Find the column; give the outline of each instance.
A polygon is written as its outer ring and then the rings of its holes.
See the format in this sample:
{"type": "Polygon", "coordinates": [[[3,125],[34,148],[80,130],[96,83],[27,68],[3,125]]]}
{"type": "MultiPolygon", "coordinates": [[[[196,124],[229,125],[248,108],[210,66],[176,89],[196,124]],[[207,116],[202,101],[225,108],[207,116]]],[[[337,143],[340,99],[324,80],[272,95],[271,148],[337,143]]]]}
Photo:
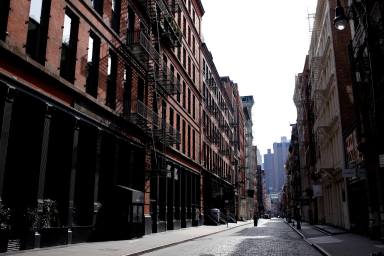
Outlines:
{"type": "Polygon", "coordinates": [[[164,229],[166,230],[167,228],[167,224],[168,218],[167,220],[168,214],[168,192],[169,194],[168,185],[168,178],[166,173],[162,178],[163,179],[164,189],[164,198],[163,196],[164,202],[162,202],[164,207],[164,217],[165,225],[164,229]]]}
{"type": "Polygon", "coordinates": [[[99,185],[100,170],[101,162],[101,149],[102,135],[102,131],[99,127],[98,129],[97,136],[96,141],[97,139],[96,146],[96,158],[95,169],[94,186],[94,190],[93,201],[94,203],[93,216],[92,224],[95,228],[97,215],[100,205],[98,201],[99,185]]]}
{"type": "Polygon", "coordinates": [[[3,113],[3,120],[1,129],[0,144],[0,202],[1,204],[1,200],[3,191],[5,171],[6,162],[7,156],[7,152],[9,139],[10,129],[14,99],[16,90],[12,87],[8,87],[7,94],[5,100],[4,108],[3,113]]]}
{"type": "MultiPolygon", "coordinates": [[[[49,104],[46,105],[43,133],[42,139],[41,156],[40,161],[39,176],[37,196],[37,210],[39,215],[43,214],[44,194],[45,182],[46,170],[48,150],[49,143],[50,127],[52,115],[52,106],[49,104]]],[[[40,234],[37,232],[35,232],[35,236],[34,247],[39,249],[40,245],[40,234]]]]}
{"type": "Polygon", "coordinates": [[[71,168],[69,193],[69,197],[68,218],[68,244],[72,244],[72,231],[73,221],[74,201],[75,187],[76,175],[77,167],[78,147],[80,126],[80,119],[76,118],[74,128],[73,144],[72,149],[72,161],[71,168]]]}
{"type": "Polygon", "coordinates": [[[186,173],[184,168],[183,171],[180,172],[180,211],[181,227],[186,227],[186,190],[187,192],[186,185],[186,173]]]}
{"type": "Polygon", "coordinates": [[[175,217],[175,167],[173,166],[172,165],[170,179],[168,180],[169,184],[168,192],[169,194],[168,200],[169,198],[168,205],[168,229],[173,229],[174,227],[173,225],[175,217]]]}
{"type": "Polygon", "coordinates": [[[192,223],[193,225],[197,225],[196,220],[197,222],[196,213],[196,176],[197,175],[193,174],[191,176],[191,215],[192,223]]]}

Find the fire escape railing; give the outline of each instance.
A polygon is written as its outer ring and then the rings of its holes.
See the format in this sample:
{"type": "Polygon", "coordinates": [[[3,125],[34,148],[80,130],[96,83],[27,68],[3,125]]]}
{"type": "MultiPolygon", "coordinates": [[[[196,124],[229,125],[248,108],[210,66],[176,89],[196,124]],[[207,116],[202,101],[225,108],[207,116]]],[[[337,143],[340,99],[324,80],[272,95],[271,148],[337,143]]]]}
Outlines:
{"type": "Polygon", "coordinates": [[[166,3],[162,0],[139,0],[139,2],[150,18],[155,31],[159,28],[159,35],[164,42],[170,47],[180,47],[182,42],[182,34],[180,29],[176,22],[175,22],[173,14],[180,11],[179,0],[175,0],[173,4],[166,3]]]}
{"type": "Polygon", "coordinates": [[[158,14],[154,14],[159,16],[157,20],[155,19],[151,19],[155,22],[158,22],[160,35],[164,42],[171,47],[180,47],[182,40],[182,35],[181,31],[179,27],[175,21],[174,17],[171,13],[179,10],[178,1],[175,1],[175,6],[166,6],[163,0],[156,0],[156,4],[159,8],[158,14]]]}
{"type": "Polygon", "coordinates": [[[158,64],[160,63],[160,55],[158,52],[153,46],[151,42],[146,35],[143,30],[139,30],[137,31],[129,32],[127,33],[126,44],[128,48],[132,53],[132,54],[136,56],[137,60],[142,64],[144,68],[148,69],[148,65],[149,61],[153,61],[158,64]]]}
{"type": "MultiPolygon", "coordinates": [[[[166,65],[164,62],[161,67],[157,66],[155,66],[153,71],[148,72],[149,77],[148,77],[150,81],[156,82],[158,86],[157,88],[158,92],[164,96],[171,96],[180,93],[181,85],[180,81],[176,78],[175,73],[170,70],[166,65]]],[[[154,83],[149,83],[152,84],[154,83]]]]}
{"type": "Polygon", "coordinates": [[[127,114],[123,116],[130,118],[129,119],[130,121],[136,125],[146,133],[150,133],[153,130],[159,129],[159,117],[155,112],[150,109],[142,102],[138,100],[132,104],[131,112],[127,115],[127,114]]]}
{"type": "Polygon", "coordinates": [[[160,129],[154,130],[153,133],[156,140],[164,144],[169,145],[176,144],[180,144],[180,140],[181,136],[179,131],[178,131],[163,119],[159,122],[159,125],[160,129]]]}

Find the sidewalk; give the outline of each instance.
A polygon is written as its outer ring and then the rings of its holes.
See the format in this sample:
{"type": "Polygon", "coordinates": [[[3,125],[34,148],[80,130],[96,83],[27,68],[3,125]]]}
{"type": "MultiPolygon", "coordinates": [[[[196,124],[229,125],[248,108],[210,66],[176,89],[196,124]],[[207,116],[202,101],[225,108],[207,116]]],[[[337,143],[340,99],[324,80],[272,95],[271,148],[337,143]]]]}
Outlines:
{"type": "Polygon", "coordinates": [[[186,228],[148,235],[141,238],[131,240],[115,241],[104,242],[86,243],[74,244],[65,246],[51,247],[8,253],[0,253],[0,255],[34,256],[104,256],[124,256],[139,255],[174,245],[189,241],[206,236],[221,232],[238,227],[246,225],[253,225],[253,220],[247,221],[239,221],[236,223],[229,223],[228,225],[212,226],[202,226],[186,228]]]}
{"type": "Polygon", "coordinates": [[[371,240],[367,237],[351,233],[341,229],[325,225],[310,225],[305,222],[301,224],[301,229],[299,230],[290,223],[286,223],[290,226],[307,242],[320,251],[323,255],[342,256],[368,256],[373,253],[384,252],[384,246],[383,242],[371,240]]]}

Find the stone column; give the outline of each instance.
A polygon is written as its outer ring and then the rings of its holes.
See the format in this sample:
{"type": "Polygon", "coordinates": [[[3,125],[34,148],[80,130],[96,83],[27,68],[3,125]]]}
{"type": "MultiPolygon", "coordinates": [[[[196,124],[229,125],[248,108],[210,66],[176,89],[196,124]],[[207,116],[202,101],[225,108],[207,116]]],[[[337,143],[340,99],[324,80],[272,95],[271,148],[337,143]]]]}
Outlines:
{"type": "Polygon", "coordinates": [[[77,168],[78,148],[80,125],[80,119],[76,119],[75,121],[72,151],[72,157],[71,172],[70,176],[69,193],[69,197],[68,218],[68,244],[72,244],[72,233],[73,219],[74,205],[75,185],[77,168]]]}
{"type": "MultiPolygon", "coordinates": [[[[49,141],[50,129],[52,114],[52,106],[48,104],[46,106],[44,124],[42,140],[41,155],[40,161],[39,176],[37,196],[37,211],[39,215],[43,215],[44,199],[45,179],[46,173],[47,157],[48,153],[49,141]]],[[[39,249],[41,239],[40,235],[36,230],[35,235],[34,247],[39,249]]]]}
{"type": "Polygon", "coordinates": [[[16,90],[12,87],[8,87],[7,92],[5,99],[5,101],[3,113],[3,119],[1,128],[0,145],[0,203],[1,203],[4,184],[4,180],[6,163],[8,146],[9,139],[10,129],[12,114],[14,99],[16,90]]]}
{"type": "Polygon", "coordinates": [[[93,215],[93,219],[92,223],[95,228],[97,215],[100,205],[98,201],[99,187],[100,168],[101,166],[101,151],[102,135],[102,131],[99,127],[97,134],[96,143],[96,159],[95,168],[94,187],[94,193],[93,200],[94,204],[93,215]]]}

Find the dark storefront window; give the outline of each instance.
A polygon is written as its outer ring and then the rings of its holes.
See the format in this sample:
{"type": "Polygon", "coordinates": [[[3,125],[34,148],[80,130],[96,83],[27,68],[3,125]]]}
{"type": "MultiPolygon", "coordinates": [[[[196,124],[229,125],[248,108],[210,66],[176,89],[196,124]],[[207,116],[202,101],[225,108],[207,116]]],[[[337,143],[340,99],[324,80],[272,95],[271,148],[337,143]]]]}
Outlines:
{"type": "Polygon", "coordinates": [[[67,8],[64,20],[63,31],[62,43],[61,58],[60,71],[60,75],[67,80],[73,84],[74,80],[76,61],[77,43],[79,22],[78,18],[67,8]]]}
{"type": "Polygon", "coordinates": [[[42,64],[45,64],[45,59],[48,29],[50,8],[50,0],[31,0],[28,25],[28,30],[26,46],[26,53],[33,59],[37,61],[42,64]]]}
{"type": "Polygon", "coordinates": [[[74,126],[74,119],[72,116],[56,110],[52,112],[51,129],[48,150],[46,174],[45,180],[44,197],[53,201],[56,208],[55,225],[58,227],[67,225],[68,217],[69,188],[71,167],[74,126]]]}
{"type": "Polygon", "coordinates": [[[25,230],[31,229],[31,224],[27,222],[27,213],[36,210],[37,198],[37,194],[40,166],[42,143],[44,123],[45,104],[25,94],[19,93],[15,97],[12,109],[11,127],[9,135],[4,180],[4,185],[2,197],[2,202],[10,208],[12,213],[10,221],[12,234],[16,239],[20,239],[23,235],[25,230]]]}
{"type": "Polygon", "coordinates": [[[75,226],[82,226],[91,225],[92,221],[94,202],[94,194],[95,178],[96,162],[97,128],[83,122],[80,127],[78,146],[77,165],[75,184],[74,209],[74,217],[73,221],[75,226]]]}

